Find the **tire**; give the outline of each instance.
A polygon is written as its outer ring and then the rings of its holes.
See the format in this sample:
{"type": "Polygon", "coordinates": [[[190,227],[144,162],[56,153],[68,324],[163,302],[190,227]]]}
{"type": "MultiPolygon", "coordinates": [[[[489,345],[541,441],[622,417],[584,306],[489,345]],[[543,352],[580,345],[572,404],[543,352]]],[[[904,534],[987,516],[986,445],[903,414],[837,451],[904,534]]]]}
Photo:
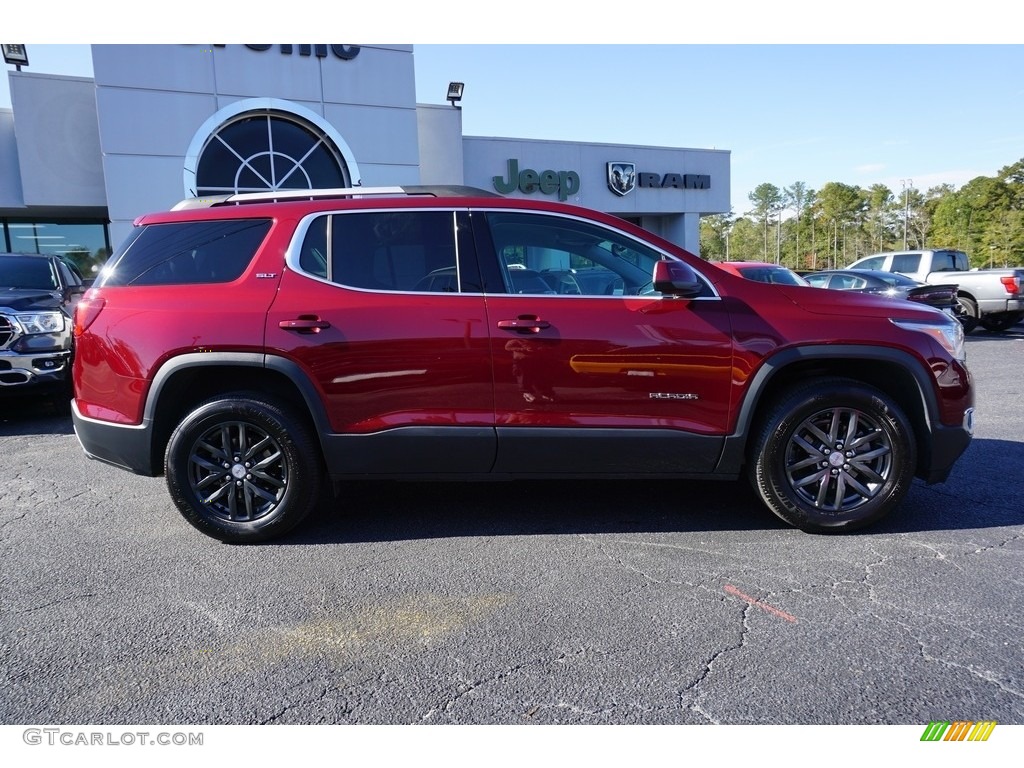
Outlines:
{"type": "Polygon", "coordinates": [[[961,311],[958,317],[962,325],[965,334],[969,333],[976,329],[979,323],[979,314],[977,304],[973,299],[965,295],[957,295],[957,301],[960,306],[961,311]]]}
{"type": "Polygon", "coordinates": [[[899,407],[885,394],[863,383],[851,379],[832,378],[807,381],[771,408],[756,435],[755,452],[750,463],[750,479],[757,493],[774,514],[791,525],[810,533],[836,533],[856,530],[876,522],[898,506],[910,488],[916,467],[916,447],[909,422],[899,407]]]}
{"type": "Polygon", "coordinates": [[[324,475],[318,445],[310,428],[283,405],[260,394],[241,392],[222,395],[202,403],[186,416],[170,437],[165,456],[165,476],[172,499],[185,519],[203,533],[226,542],[243,543],[265,541],[282,535],[302,522],[316,506],[324,475]]]}
{"type": "Polygon", "coordinates": [[[1006,312],[1004,313],[991,314],[981,319],[980,324],[987,331],[995,333],[1002,333],[1014,326],[1024,317],[1021,313],[1015,312],[1006,312]]]}

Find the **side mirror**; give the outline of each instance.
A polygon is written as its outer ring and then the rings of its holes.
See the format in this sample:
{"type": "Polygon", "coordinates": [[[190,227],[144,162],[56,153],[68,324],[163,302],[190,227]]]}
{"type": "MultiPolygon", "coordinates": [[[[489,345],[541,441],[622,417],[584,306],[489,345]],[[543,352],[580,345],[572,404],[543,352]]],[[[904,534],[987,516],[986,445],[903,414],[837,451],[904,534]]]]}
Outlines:
{"type": "Polygon", "coordinates": [[[683,262],[662,260],[655,263],[653,274],[653,284],[654,290],[666,295],[684,298],[692,298],[699,295],[703,289],[703,284],[692,269],[683,262]]]}

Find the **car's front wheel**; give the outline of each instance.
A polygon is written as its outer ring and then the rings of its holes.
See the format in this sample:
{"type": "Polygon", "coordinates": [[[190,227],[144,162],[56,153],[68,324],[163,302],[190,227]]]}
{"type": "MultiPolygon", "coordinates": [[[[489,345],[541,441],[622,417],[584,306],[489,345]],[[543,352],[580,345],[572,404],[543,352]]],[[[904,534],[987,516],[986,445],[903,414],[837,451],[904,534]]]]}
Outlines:
{"type": "Polygon", "coordinates": [[[751,482],[767,506],[784,521],[807,532],[824,533],[855,530],[876,522],[899,504],[911,486],[916,464],[916,448],[910,423],[898,405],[879,390],[851,379],[830,378],[808,381],[773,406],[760,426],[751,463],[751,482]]]}
{"type": "Polygon", "coordinates": [[[257,393],[238,392],[219,396],[200,404],[185,417],[172,434],[165,454],[165,474],[171,497],[183,516],[200,531],[219,540],[238,543],[262,541],[281,535],[299,524],[316,505],[323,475],[317,443],[308,425],[282,404],[257,393]]]}

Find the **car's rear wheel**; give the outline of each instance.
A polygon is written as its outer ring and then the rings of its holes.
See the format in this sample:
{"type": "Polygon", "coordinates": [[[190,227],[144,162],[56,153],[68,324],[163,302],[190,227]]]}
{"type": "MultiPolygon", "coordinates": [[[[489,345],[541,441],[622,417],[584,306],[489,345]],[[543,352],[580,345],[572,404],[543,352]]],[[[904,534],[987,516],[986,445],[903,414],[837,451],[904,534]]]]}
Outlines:
{"type": "Polygon", "coordinates": [[[910,424],[898,405],[879,390],[854,380],[830,378],[809,381],[774,405],[760,425],[751,464],[751,481],[764,502],[780,519],[809,533],[848,532],[876,522],[898,505],[910,488],[916,465],[916,449],[910,424]]]}
{"type": "Polygon", "coordinates": [[[1004,332],[1021,321],[1024,317],[1024,313],[1012,312],[1001,313],[988,315],[979,322],[986,331],[998,333],[1004,332]]]}
{"type": "Polygon", "coordinates": [[[963,327],[964,333],[970,333],[979,325],[979,313],[977,303],[970,297],[963,295],[957,295],[957,301],[961,310],[958,317],[963,327]]]}
{"type": "Polygon", "coordinates": [[[165,455],[165,474],[171,497],[185,519],[206,535],[228,542],[257,542],[279,536],[298,525],[316,505],[324,476],[317,444],[310,428],[285,406],[258,393],[230,393],[203,402],[188,414],[171,435],[165,455]]]}

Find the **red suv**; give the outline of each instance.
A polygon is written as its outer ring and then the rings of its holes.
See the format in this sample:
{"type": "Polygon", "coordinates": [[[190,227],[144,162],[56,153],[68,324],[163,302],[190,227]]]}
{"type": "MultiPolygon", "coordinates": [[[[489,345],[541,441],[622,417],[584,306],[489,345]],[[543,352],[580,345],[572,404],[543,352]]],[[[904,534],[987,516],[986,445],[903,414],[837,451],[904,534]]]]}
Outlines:
{"type": "Polygon", "coordinates": [[[875,522],[900,502],[914,478],[942,482],[972,438],[973,394],[959,322],[937,310],[872,296],[756,282],[736,277],[652,234],[610,215],[547,201],[508,199],[469,189],[394,188],[265,193],[183,203],[171,211],[143,216],[76,309],[73,419],[86,455],[146,476],[165,475],[175,505],[198,530],[226,541],[259,541],[280,535],[302,521],[330,485],[351,478],[461,479],[590,477],[750,479],[769,509],[788,523],[810,532],[846,531],[875,522]]]}

